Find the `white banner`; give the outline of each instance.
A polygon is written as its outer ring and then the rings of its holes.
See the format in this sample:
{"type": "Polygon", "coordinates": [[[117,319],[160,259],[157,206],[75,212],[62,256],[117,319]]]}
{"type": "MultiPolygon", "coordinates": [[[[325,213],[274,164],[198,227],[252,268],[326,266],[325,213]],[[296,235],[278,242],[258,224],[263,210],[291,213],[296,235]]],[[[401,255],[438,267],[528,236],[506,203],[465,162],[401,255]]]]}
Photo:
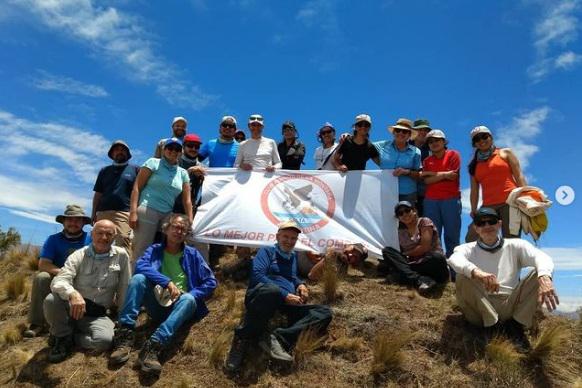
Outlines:
{"type": "Polygon", "coordinates": [[[274,243],[278,223],[292,218],[304,229],[295,248],[324,253],[328,248],[341,249],[345,244],[362,243],[368,248],[370,255],[380,257],[382,248],[388,245],[398,249],[397,222],[393,210],[398,200],[398,182],[390,170],[354,171],[343,174],[332,171],[299,171],[279,170],[273,173],[261,171],[248,172],[235,169],[209,169],[203,185],[202,204],[198,209],[194,222],[193,231],[195,241],[240,246],[268,246],[274,243]]]}

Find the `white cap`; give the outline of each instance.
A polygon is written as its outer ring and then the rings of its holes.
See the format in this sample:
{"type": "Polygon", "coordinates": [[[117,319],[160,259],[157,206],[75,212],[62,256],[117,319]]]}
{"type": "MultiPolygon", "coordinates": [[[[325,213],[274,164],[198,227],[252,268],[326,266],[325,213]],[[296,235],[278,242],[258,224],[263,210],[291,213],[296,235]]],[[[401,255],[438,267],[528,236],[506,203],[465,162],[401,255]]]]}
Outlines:
{"type": "Polygon", "coordinates": [[[433,129],[426,135],[426,139],[431,138],[436,138],[445,139],[446,141],[446,137],[443,131],[438,129],[433,129]]]}
{"type": "Polygon", "coordinates": [[[183,121],[187,126],[187,121],[184,117],[180,116],[176,116],[178,117],[174,117],[172,123],[172,127],[176,122],[181,121],[183,121]]]}
{"type": "Polygon", "coordinates": [[[354,125],[358,123],[363,121],[367,122],[371,125],[372,125],[372,121],[370,116],[367,114],[360,114],[356,116],[355,120],[354,125]]]}
{"type": "Polygon", "coordinates": [[[482,126],[477,126],[470,132],[471,139],[473,139],[473,137],[481,133],[486,133],[490,135],[492,135],[491,131],[485,126],[480,125],[482,126]]]}
{"type": "Polygon", "coordinates": [[[226,121],[232,121],[235,126],[237,125],[237,122],[234,116],[226,115],[227,116],[223,116],[220,123],[222,124],[223,123],[226,121]]]}

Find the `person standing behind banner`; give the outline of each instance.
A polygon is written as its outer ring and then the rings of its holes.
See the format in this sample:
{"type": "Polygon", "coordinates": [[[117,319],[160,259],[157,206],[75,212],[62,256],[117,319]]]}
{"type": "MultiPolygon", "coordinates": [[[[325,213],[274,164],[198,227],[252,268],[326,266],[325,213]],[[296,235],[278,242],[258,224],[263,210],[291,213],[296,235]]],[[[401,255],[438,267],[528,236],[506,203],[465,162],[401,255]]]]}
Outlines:
{"type": "Polygon", "coordinates": [[[360,114],[356,116],[353,126],[354,129],[353,136],[347,136],[340,144],[333,159],[333,163],[337,170],[344,172],[354,170],[365,170],[367,161],[372,158],[378,165],[379,161],[379,152],[369,140],[369,134],[372,124],[371,117],[366,114],[360,114]]]}
{"type": "Polygon", "coordinates": [[[388,129],[393,135],[393,139],[383,141],[375,142],[374,145],[378,150],[380,157],[379,167],[382,169],[393,169],[392,175],[398,177],[399,201],[408,201],[415,204],[417,199],[417,180],[419,179],[421,167],[420,152],[418,148],[408,143],[410,139],[414,139],[416,132],[412,126],[411,120],[400,118],[394,126],[389,126],[388,129]]]}
{"type": "MultiPolygon", "coordinates": [[[[432,130],[429,120],[425,119],[416,119],[414,122],[413,127],[417,132],[416,138],[409,140],[409,143],[419,148],[421,155],[421,165],[425,159],[429,156],[430,152],[429,146],[427,143],[426,135],[432,130]]],[[[424,213],[424,205],[425,191],[426,189],[423,181],[421,180],[417,182],[417,209],[419,216],[423,217],[424,213]]]]}
{"type": "Polygon", "coordinates": [[[326,121],[317,133],[317,139],[322,145],[316,149],[314,157],[315,161],[315,168],[318,170],[337,170],[333,163],[333,155],[339,145],[335,142],[335,127],[330,123],[326,121]]]}
{"type": "Polygon", "coordinates": [[[424,159],[422,177],[426,187],[424,206],[424,215],[432,220],[440,237],[444,230],[444,241],[446,248],[446,256],[450,258],[455,248],[459,244],[461,225],[461,213],[462,207],[460,197],[460,183],[459,172],[461,160],[460,155],[457,151],[447,149],[448,142],[443,131],[436,129],[429,132],[426,137],[432,155],[424,159]]]}
{"type": "Polygon", "coordinates": [[[182,193],[185,212],[191,223],[193,219],[189,173],[177,164],[182,150],[182,144],[178,138],[171,138],[166,140],[163,150],[163,155],[161,159],[151,158],[146,161],[140,170],[132,191],[130,211],[130,226],[134,231],[132,265],[143,253],[148,246],[152,244],[156,233],[164,219],[171,213],[177,196],[182,193]]]}
{"type": "MultiPolygon", "coordinates": [[[[197,209],[201,202],[201,191],[206,171],[198,159],[198,152],[202,143],[201,138],[195,134],[189,134],[184,137],[183,151],[178,162],[179,166],[186,170],[190,178],[192,212],[193,218],[196,214],[197,209]]],[[[173,213],[186,214],[183,203],[183,195],[180,193],[176,199],[173,210],[173,213]]]]}
{"type": "Polygon", "coordinates": [[[215,167],[233,167],[239,148],[239,142],[234,139],[237,126],[236,119],[232,116],[224,116],[221,121],[219,129],[219,138],[213,139],[202,145],[198,154],[199,161],[203,161],[208,158],[208,166],[212,168],[215,167]]]}
{"type": "Polygon", "coordinates": [[[269,172],[273,172],[275,169],[279,169],[283,166],[277,149],[277,145],[273,139],[267,138],[262,136],[264,125],[264,120],[262,116],[258,114],[254,114],[249,117],[248,125],[251,133],[251,138],[240,143],[239,150],[233,167],[248,171],[255,169],[264,169],[269,172]]]}
{"type": "Polygon", "coordinates": [[[131,158],[131,153],[127,144],[121,140],[116,140],[111,146],[107,155],[113,160],[113,164],[105,167],[100,170],[94,186],[94,192],[92,214],[92,219],[93,223],[103,219],[111,220],[116,226],[115,244],[125,249],[130,253],[131,237],[131,229],[129,226],[129,213],[131,192],[140,167],[128,163],[131,158]]]}
{"type": "Polygon", "coordinates": [[[295,125],[292,121],[287,121],[282,124],[282,130],[283,140],[278,145],[278,152],[282,160],[282,168],[289,170],[300,170],[305,154],[305,146],[302,142],[298,140],[298,134],[295,125]]]}
{"type": "MultiPolygon", "coordinates": [[[[526,179],[522,172],[519,161],[510,148],[497,148],[494,143],[491,131],[486,126],[477,126],[471,132],[471,138],[472,144],[475,149],[475,154],[468,167],[471,178],[470,200],[471,208],[471,215],[473,219],[478,206],[480,190],[482,195],[482,206],[492,208],[497,211],[502,221],[502,231],[503,237],[510,238],[520,237],[520,233],[514,235],[510,233],[509,224],[509,206],[506,201],[511,191],[517,187],[522,187],[527,185],[526,179]]],[[[476,241],[478,236],[472,223],[465,238],[466,242],[476,241]]]]}

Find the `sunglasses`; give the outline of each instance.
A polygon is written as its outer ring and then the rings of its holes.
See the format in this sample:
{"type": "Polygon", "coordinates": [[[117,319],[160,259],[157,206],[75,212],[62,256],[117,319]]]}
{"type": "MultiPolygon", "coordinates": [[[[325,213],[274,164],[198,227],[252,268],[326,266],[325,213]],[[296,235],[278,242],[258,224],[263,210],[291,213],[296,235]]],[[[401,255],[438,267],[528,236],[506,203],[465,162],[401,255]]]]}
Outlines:
{"type": "Polygon", "coordinates": [[[397,217],[400,217],[406,214],[408,214],[413,211],[412,210],[411,208],[403,208],[405,209],[398,210],[396,213],[397,217]]]}
{"type": "Polygon", "coordinates": [[[371,124],[367,122],[358,122],[360,123],[356,123],[355,126],[358,127],[370,128],[371,126],[371,124]]]}
{"type": "Polygon", "coordinates": [[[226,128],[233,129],[237,127],[233,124],[229,124],[223,123],[220,125],[224,128],[226,128]]]}
{"type": "Polygon", "coordinates": [[[492,226],[497,225],[498,221],[499,220],[495,219],[491,218],[492,219],[485,219],[477,221],[474,222],[475,225],[479,227],[482,227],[486,225],[492,226]]]}
{"type": "Polygon", "coordinates": [[[486,133],[482,133],[474,136],[472,141],[473,143],[474,144],[483,140],[489,139],[490,135],[486,133]]]}
{"type": "Polygon", "coordinates": [[[198,149],[200,148],[200,144],[198,143],[184,143],[184,147],[189,148],[193,148],[198,149]]]}
{"type": "Polygon", "coordinates": [[[320,131],[320,135],[324,135],[333,133],[335,131],[331,130],[322,130],[324,131],[320,131]]]}
{"type": "Polygon", "coordinates": [[[263,117],[259,116],[250,116],[249,119],[251,121],[258,121],[262,122],[263,121],[263,117]]]}
{"type": "Polygon", "coordinates": [[[177,152],[181,152],[182,150],[183,149],[179,146],[168,146],[164,148],[167,150],[177,152]]]}
{"type": "Polygon", "coordinates": [[[398,128],[393,128],[393,132],[399,134],[397,133],[402,133],[409,134],[412,132],[409,130],[398,128]]]}

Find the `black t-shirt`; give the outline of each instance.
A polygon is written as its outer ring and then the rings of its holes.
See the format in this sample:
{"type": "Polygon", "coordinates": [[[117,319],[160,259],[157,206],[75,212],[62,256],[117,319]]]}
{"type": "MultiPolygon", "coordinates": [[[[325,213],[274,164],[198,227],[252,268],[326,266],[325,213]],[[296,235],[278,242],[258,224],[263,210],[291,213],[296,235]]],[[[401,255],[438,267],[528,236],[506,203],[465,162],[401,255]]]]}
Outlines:
{"type": "Polygon", "coordinates": [[[379,155],[378,151],[374,145],[368,140],[363,144],[357,144],[353,141],[353,137],[348,137],[342,144],[337,151],[341,156],[341,162],[347,166],[349,170],[365,170],[366,164],[369,159],[378,157],[379,155]]]}
{"type": "Polygon", "coordinates": [[[284,139],[282,142],[278,143],[278,150],[282,163],[282,169],[295,170],[299,170],[303,161],[305,154],[305,145],[297,140],[290,146],[288,146],[284,139]]]}
{"type": "Polygon", "coordinates": [[[110,210],[119,211],[129,211],[131,193],[139,168],[138,166],[129,164],[121,166],[111,165],[101,169],[99,173],[93,189],[94,191],[103,194],[96,210],[97,211],[106,211],[110,210]]]}
{"type": "MultiPolygon", "coordinates": [[[[193,174],[189,174],[190,179],[191,195],[191,199],[193,211],[193,214],[195,214],[198,206],[200,206],[201,202],[201,190],[204,178],[202,177],[198,177],[193,174]]],[[[201,163],[196,160],[188,159],[181,157],[179,161],[179,166],[187,170],[191,167],[201,165],[201,163]]],[[[182,193],[177,196],[172,212],[180,214],[186,214],[183,204],[182,193]]]]}

